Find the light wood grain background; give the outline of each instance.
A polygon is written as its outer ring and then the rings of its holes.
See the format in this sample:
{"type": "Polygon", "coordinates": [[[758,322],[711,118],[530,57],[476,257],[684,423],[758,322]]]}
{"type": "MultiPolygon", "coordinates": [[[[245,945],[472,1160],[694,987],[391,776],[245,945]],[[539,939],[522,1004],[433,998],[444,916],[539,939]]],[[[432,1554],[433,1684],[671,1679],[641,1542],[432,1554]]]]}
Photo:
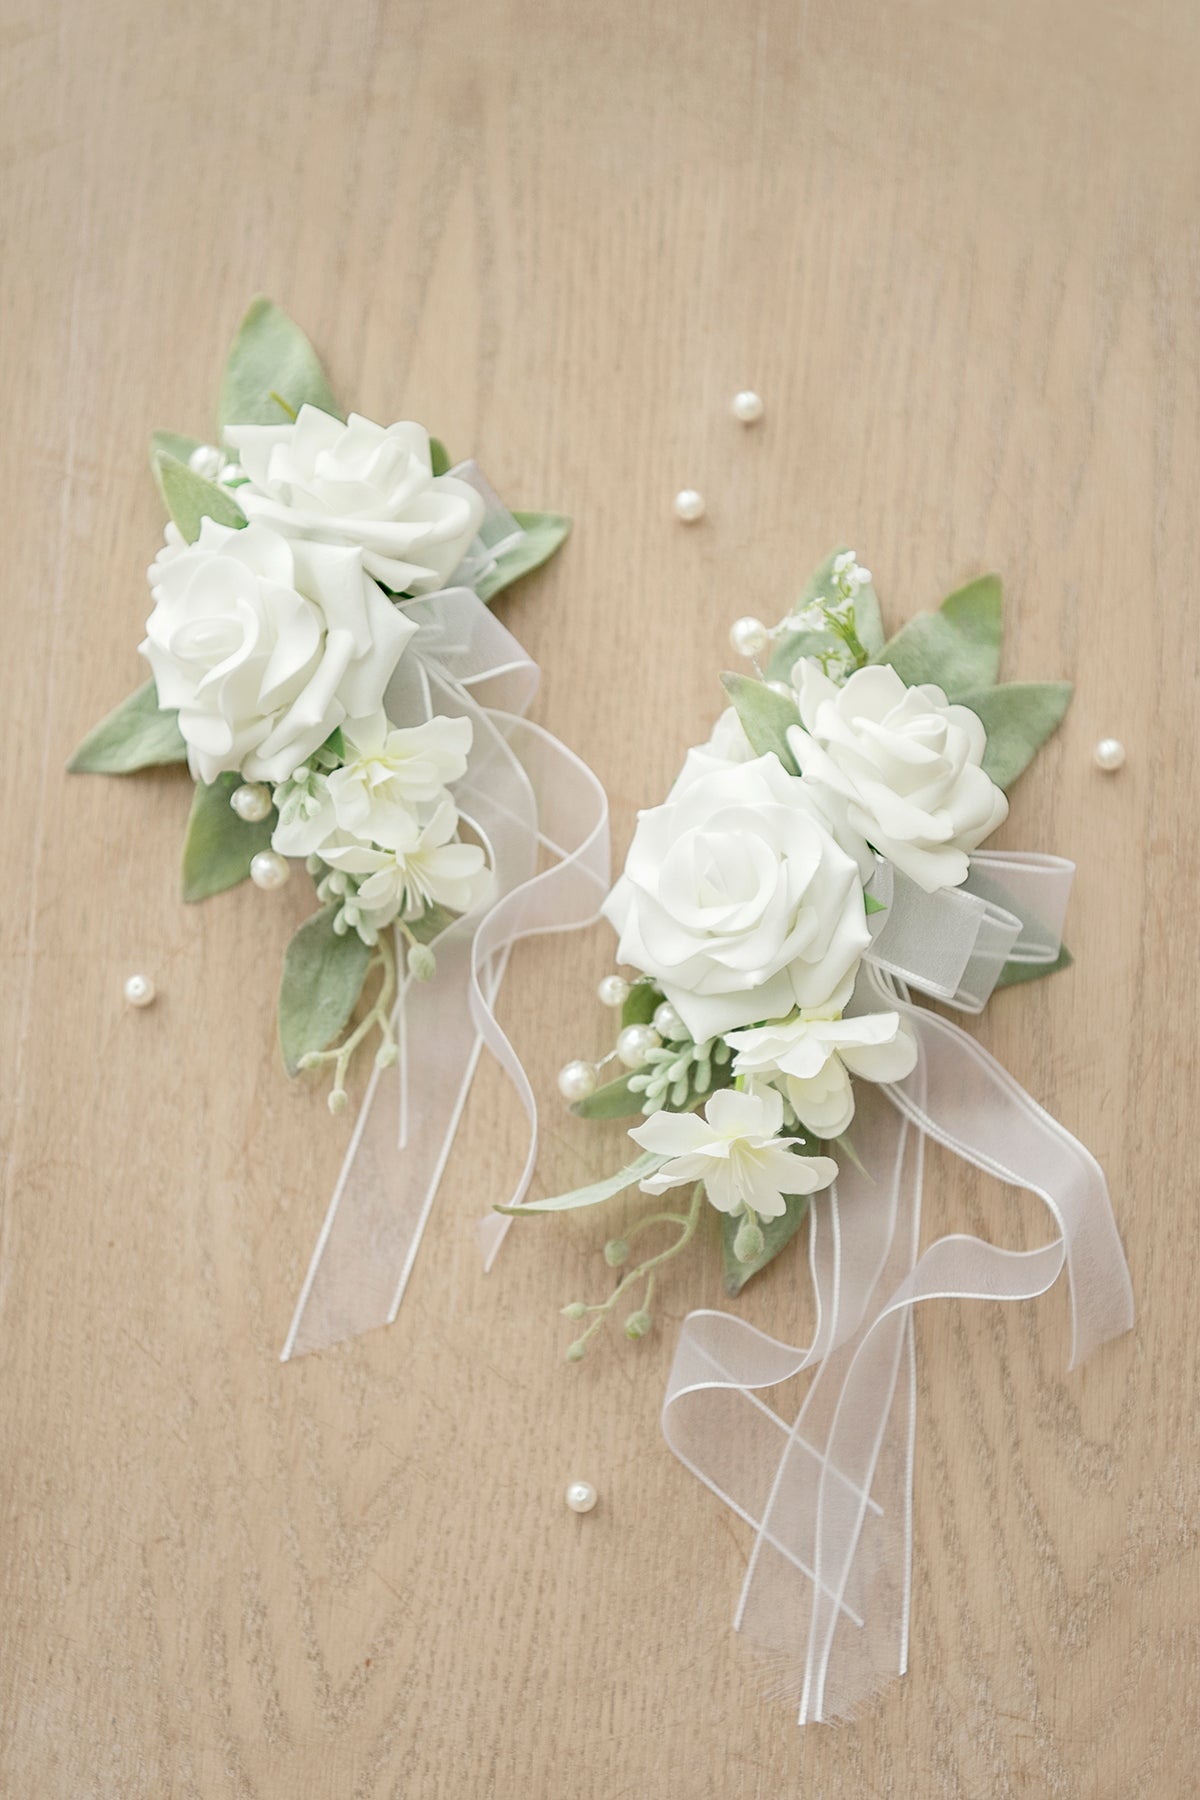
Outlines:
{"type": "MultiPolygon", "coordinates": [[[[5,0],[0,15],[6,856],[2,1097],[7,1168],[0,1279],[0,1791],[14,1800],[550,1800],[778,1800],[778,1795],[1165,1797],[1195,1793],[1200,1593],[1197,1576],[1196,783],[1200,23],[1190,0],[655,0],[292,0],[5,0]],[[749,1537],[663,1448],[656,1413],[678,1323],[690,1305],[722,1303],[712,1255],[674,1265],[652,1338],[565,1368],[561,1301],[603,1288],[595,1221],[521,1226],[492,1278],[480,1274],[471,1223],[519,1166],[522,1133],[501,1081],[484,1068],[400,1321],[386,1333],[283,1369],[276,1355],[349,1127],[279,1069],[271,1020],[282,945],[311,902],[305,881],[183,908],[175,873],[188,787],[177,771],[120,782],[64,777],[80,731],[131,687],[160,512],[141,454],[150,428],[208,429],[223,349],[249,296],[265,289],[304,321],[343,396],[373,417],[417,416],[480,461],[511,502],[563,508],[579,521],[567,553],[502,607],[546,672],[535,714],[592,762],[612,793],[617,848],[715,712],[728,623],[747,610],[777,617],[828,545],[844,538],[869,562],[893,624],[988,565],[1007,578],[1006,674],[1076,678],[1070,722],[1018,791],[1003,842],[1076,856],[1072,973],[998,997],[978,1033],[1107,1166],[1139,1301],[1137,1330],[1069,1377],[1064,1292],[1027,1309],[929,1308],[921,1319],[913,1672],[854,1728],[796,1730],[729,1628],[749,1537]],[[684,530],[669,505],[685,482],[709,496],[707,521],[684,530]],[[752,383],[769,409],[752,433],[731,421],[730,396],[752,383]],[[1128,741],[1126,771],[1103,778],[1089,754],[1102,733],[1128,741]],[[121,981],[143,968],[161,991],[146,1014],[122,1006],[121,981]],[[571,1476],[596,1482],[602,1505],[580,1521],[560,1501],[571,1476]]],[[[517,955],[504,1012],[549,1105],[540,1192],[597,1172],[618,1144],[555,1107],[553,1069],[603,1041],[592,989],[613,948],[601,929],[517,955]]],[[[926,1225],[1036,1242],[1032,1206],[936,1162],[926,1225]]],[[[749,1290],[746,1313],[770,1331],[804,1328],[798,1258],[749,1290]]]]}

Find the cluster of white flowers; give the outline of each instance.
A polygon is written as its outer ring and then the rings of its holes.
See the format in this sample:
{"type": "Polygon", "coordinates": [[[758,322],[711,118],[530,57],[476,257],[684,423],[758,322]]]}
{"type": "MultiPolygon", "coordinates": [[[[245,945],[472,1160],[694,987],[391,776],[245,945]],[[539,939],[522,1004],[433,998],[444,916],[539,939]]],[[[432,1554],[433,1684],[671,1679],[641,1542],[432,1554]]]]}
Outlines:
{"type": "Polygon", "coordinates": [[[272,786],[279,815],[271,845],[281,855],[318,859],[328,885],[323,897],[340,899],[337,928],[356,928],[369,944],[392,920],[413,921],[434,907],[462,913],[476,903],[488,878],[482,848],[459,842],[459,815],[449,787],[464,774],[473,736],[469,719],[433,718],[398,730],[385,715],[385,694],[416,627],[395,601],[444,587],[463,559],[483,520],[484,502],[473,487],[452,474],[433,475],[428,433],[407,421],[384,428],[353,414],[346,423],[306,404],[291,424],[227,427],[224,453],[207,446],[191,460],[194,470],[226,485],[249,522],[238,529],[204,518],[196,541],[188,545],[174,523],[148,575],[154,603],[141,649],[154,673],[160,706],[176,710],[194,777],[210,785],[226,770],[272,786]]]}
{"type": "MultiPolygon", "coordinates": [[[[713,1093],[701,1114],[658,1111],[630,1134],[641,1147],[667,1159],[640,1184],[648,1193],[701,1179],[714,1206],[752,1221],[782,1215],[787,1195],[813,1192],[834,1180],[836,1163],[812,1152],[813,1141],[837,1141],[852,1126],[855,1108],[852,1078],[895,1083],[912,1072],[916,1041],[898,1013],[858,1010],[853,1002],[860,961],[870,942],[864,893],[879,854],[928,892],[962,883],[971,851],[1007,816],[1006,798],[980,767],[987,741],[980,718],[933,686],[908,687],[890,666],[863,666],[853,653],[843,670],[835,660],[802,657],[790,674],[800,721],[786,733],[797,776],[773,753],[757,756],[734,710],[723,715],[707,745],[692,750],[665,803],[640,814],[624,870],[604,909],[620,935],[618,958],[649,976],[697,1042],[719,1039],[733,1055],[726,1072],[736,1086],[713,1093]]],[[[871,578],[848,551],[832,564],[832,596],[788,625],[840,623],[846,644],[855,644],[854,599],[871,578]]]]}

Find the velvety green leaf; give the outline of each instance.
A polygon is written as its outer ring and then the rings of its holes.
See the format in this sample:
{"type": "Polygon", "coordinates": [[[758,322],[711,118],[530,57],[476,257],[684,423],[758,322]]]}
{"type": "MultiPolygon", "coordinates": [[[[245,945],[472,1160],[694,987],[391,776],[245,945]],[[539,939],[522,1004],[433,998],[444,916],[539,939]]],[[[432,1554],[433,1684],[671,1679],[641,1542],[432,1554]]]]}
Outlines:
{"type": "Polygon", "coordinates": [[[806,1195],[785,1196],[786,1212],[775,1219],[759,1221],[764,1237],[764,1247],[759,1256],[750,1262],[742,1264],[734,1253],[734,1242],[742,1219],[726,1214],[721,1215],[722,1250],[726,1293],[735,1298],[750,1279],[768,1265],[793,1238],[807,1215],[810,1197],[806,1195]]]}
{"type": "Polygon", "coordinates": [[[448,451],[440,439],[431,435],[429,440],[432,472],[435,477],[445,473],[449,470],[452,464],[448,451]]]}
{"type": "Polygon", "coordinates": [[[339,936],[332,927],[339,906],[335,902],[305,921],[294,934],[285,953],[278,1007],[278,1032],[280,1046],[287,1074],[294,1077],[305,1054],[323,1049],[339,1035],[350,1019],[360,995],[372,953],[354,930],[339,936]]]}
{"type": "Polygon", "coordinates": [[[962,700],[966,694],[993,685],[999,670],[1001,631],[1001,584],[998,576],[988,573],[949,595],[936,613],[921,613],[911,620],[870,660],[892,666],[908,686],[931,683],[942,688],[950,700],[962,700]]]}
{"type": "Polygon", "coordinates": [[[1074,959],[1064,944],[1055,961],[1043,963],[1007,963],[999,976],[996,987],[1001,988],[1033,981],[1070,967],[1074,959]]]}
{"type": "Polygon", "coordinates": [[[1062,721],[1073,694],[1071,682],[1006,683],[977,692],[961,694],[961,702],[979,715],[987,733],[987,745],[982,767],[997,785],[1007,790],[1027,766],[1043,743],[1052,735],[1062,721]]]}
{"type": "Polygon", "coordinates": [[[171,517],[189,544],[198,538],[203,517],[211,517],[219,524],[236,528],[242,528],[248,521],[228,489],[198,474],[173,455],[161,450],[157,457],[157,478],[161,494],[171,517]]]}
{"type": "Polygon", "coordinates": [[[542,1213],[560,1212],[595,1205],[619,1194],[659,1168],[668,1160],[665,1156],[644,1151],[635,1161],[612,1176],[598,1182],[549,1199],[512,1206],[496,1206],[497,1211],[518,1216],[533,1212],[542,1213]]]}
{"type": "Polygon", "coordinates": [[[410,922],[408,927],[415,939],[420,943],[427,945],[434,942],[457,918],[461,916],[438,904],[432,902],[424,914],[418,919],[410,922]]]}
{"type": "Polygon", "coordinates": [[[621,1010],[621,1026],[650,1023],[657,1008],[663,1002],[663,993],[652,981],[637,981],[632,984],[621,1010]]]}
{"type": "Polygon", "coordinates": [[[179,729],[176,712],[159,710],[155,683],[150,679],[124,700],[90,731],[73,754],[67,766],[73,772],[124,774],[143,768],[186,761],[186,746],[179,729]]]}
{"type": "Polygon", "coordinates": [[[242,779],[235,773],[224,773],[212,784],[197,783],[185,839],[182,868],[184,901],[198,901],[233,887],[248,877],[251,859],[260,851],[268,848],[277,815],[273,809],[266,820],[252,823],[241,820],[230,805],[230,796],[242,779]]]}
{"type": "Polygon", "coordinates": [[[627,1117],[640,1113],[643,1097],[641,1093],[631,1091],[629,1087],[630,1074],[626,1073],[617,1079],[603,1085],[584,1100],[574,1103],[569,1110],[577,1116],[593,1120],[604,1120],[627,1117]]]}
{"type": "Polygon", "coordinates": [[[789,726],[801,724],[798,709],[792,700],[776,692],[764,683],[740,674],[724,673],[721,680],[736,710],[749,742],[757,755],[775,754],[787,772],[796,776],[798,769],[787,742],[786,733],[789,726]]]}
{"type": "Polygon", "coordinates": [[[499,592],[545,563],[559,548],[570,532],[572,522],[566,516],[553,513],[514,512],[513,517],[522,528],[524,535],[518,543],[500,556],[491,572],[479,582],[476,591],[479,599],[487,604],[499,592]]]}
{"type": "Polygon", "coordinates": [[[252,301],[231,347],[222,382],[217,420],[222,433],[227,425],[283,425],[307,403],[333,416],[341,417],[319,360],[308,338],[284,311],[263,296],[252,301]]]}
{"type": "Polygon", "coordinates": [[[169,456],[186,465],[194,452],[201,447],[202,441],[186,435],[159,429],[151,434],[148,453],[150,468],[161,493],[161,482],[159,461],[162,456],[169,456]]]}

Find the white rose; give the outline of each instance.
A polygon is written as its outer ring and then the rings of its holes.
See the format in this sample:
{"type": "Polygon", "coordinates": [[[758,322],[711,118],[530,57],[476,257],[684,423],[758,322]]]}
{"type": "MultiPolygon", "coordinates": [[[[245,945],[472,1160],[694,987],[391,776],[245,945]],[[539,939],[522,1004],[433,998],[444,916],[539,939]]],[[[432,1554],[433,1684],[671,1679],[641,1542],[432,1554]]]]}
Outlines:
{"type": "Polygon", "coordinates": [[[693,752],[666,804],[640,814],[623,874],[603,908],[620,935],[618,958],[655,978],[697,1042],[728,1030],[825,1002],[855,967],[869,940],[861,885],[854,862],[838,847],[798,780],[788,775],[773,755],[714,770],[707,752],[693,752]]]}
{"type": "Polygon", "coordinates": [[[927,892],[963,883],[968,873],[968,856],[1008,815],[1006,796],[980,768],[987,737],[979,716],[964,706],[949,703],[942,689],[929,684],[908,688],[893,668],[883,665],[860,668],[839,688],[825,675],[814,659],[804,658],[792,670],[804,729],[792,726],[787,737],[807,788],[816,796],[840,843],[856,857],[864,881],[870,877],[873,847],[927,892]]]}
{"type": "Polygon", "coordinates": [[[177,709],[193,775],[209,784],[224,770],[239,770],[249,780],[281,782],[348,717],[373,713],[415,628],[364,572],[358,549],[290,541],[261,523],[234,530],[205,517],[196,543],[187,545],[174,525],[167,526],[166,543],[148,574],[154,603],[140,650],[153,669],[160,707],[177,709]]]}
{"type": "Polygon", "coordinates": [[[352,413],[346,423],[306,404],[292,423],[275,426],[230,426],[225,431],[226,442],[238,452],[248,483],[236,489],[237,500],[249,518],[264,520],[289,537],[361,546],[365,570],[397,593],[425,593],[445,586],[477,532],[484,516],[484,502],[473,486],[450,474],[433,476],[428,433],[418,424],[403,421],[384,428],[352,413]]]}

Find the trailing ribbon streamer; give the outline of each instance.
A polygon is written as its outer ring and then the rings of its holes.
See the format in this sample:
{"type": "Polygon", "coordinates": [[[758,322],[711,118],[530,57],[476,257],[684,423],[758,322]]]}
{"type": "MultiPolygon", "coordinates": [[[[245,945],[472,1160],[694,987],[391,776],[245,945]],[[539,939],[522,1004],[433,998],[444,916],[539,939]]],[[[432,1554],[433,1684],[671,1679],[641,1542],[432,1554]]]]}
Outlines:
{"type": "MultiPolygon", "coordinates": [[[[799,1722],[848,1718],[907,1664],[915,1413],[913,1309],[929,1298],[1025,1300],[1045,1292],[1067,1266],[1073,1321],[1072,1366],[1133,1323],[1132,1291],[1103,1173],[1088,1151],[1029,1097],[992,1057],[955,1025],[911,1003],[903,986],[876,967],[866,976],[875,1000],[901,1012],[917,1037],[920,1058],[911,1076],[891,1087],[864,1090],[856,1120],[856,1147],[864,1169],[847,1166],[825,1201],[811,1206],[809,1254],[818,1318],[812,1346],[794,1350],[728,1314],[692,1312],[682,1327],[663,1408],[663,1434],[680,1459],[757,1532],[734,1624],[778,1659],[780,1684],[796,1691],[799,1722]],[[962,1233],[941,1238],[918,1256],[924,1142],[927,1136],[998,1179],[1039,1195],[1056,1223],[1056,1237],[1035,1251],[1014,1252],[962,1233]],[[791,1428],[758,1395],[812,1368],[816,1371],[791,1428]]],[[[1042,927],[1030,946],[1045,957],[1054,929],[1045,896],[1059,892],[1065,871],[1046,859],[991,859],[1029,878],[1042,927]]]]}
{"type": "Polygon", "coordinates": [[[472,914],[456,920],[436,939],[437,973],[428,983],[404,982],[393,1018],[401,1056],[396,1069],[373,1072],[282,1352],[282,1360],[341,1341],[395,1318],[456,1133],[481,1047],[486,1043],[514,1085],[530,1123],[530,1149],[512,1201],[524,1196],[537,1153],[537,1111],[531,1085],[493,1013],[509,950],[524,935],[586,926],[595,918],[609,883],[607,799],[599,782],[582,761],[551,735],[522,716],[537,686],[537,665],[469,589],[451,589],[400,608],[419,627],[384,701],[388,717],[408,724],[436,716],[470,717],[475,735],[466,775],[453,791],[460,814],[486,847],[494,881],[488,900],[472,914]]]}

